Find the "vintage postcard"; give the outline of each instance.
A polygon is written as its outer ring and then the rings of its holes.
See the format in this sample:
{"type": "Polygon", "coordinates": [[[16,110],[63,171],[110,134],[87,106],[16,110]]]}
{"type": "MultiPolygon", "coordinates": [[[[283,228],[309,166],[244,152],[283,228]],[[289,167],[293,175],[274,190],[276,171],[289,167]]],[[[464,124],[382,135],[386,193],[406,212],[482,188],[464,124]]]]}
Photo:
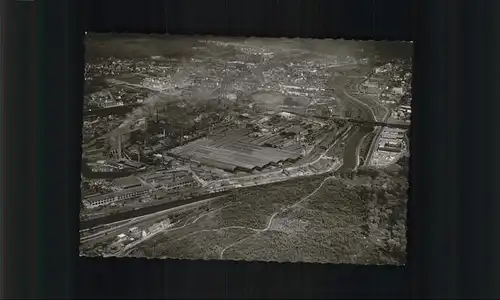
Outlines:
{"type": "Polygon", "coordinates": [[[403,265],[406,260],[406,223],[409,177],[412,59],[413,43],[403,42],[309,39],[238,38],[234,37],[90,34],[86,36],[86,52],[80,228],[80,254],[86,256],[229,260],[403,265]]]}

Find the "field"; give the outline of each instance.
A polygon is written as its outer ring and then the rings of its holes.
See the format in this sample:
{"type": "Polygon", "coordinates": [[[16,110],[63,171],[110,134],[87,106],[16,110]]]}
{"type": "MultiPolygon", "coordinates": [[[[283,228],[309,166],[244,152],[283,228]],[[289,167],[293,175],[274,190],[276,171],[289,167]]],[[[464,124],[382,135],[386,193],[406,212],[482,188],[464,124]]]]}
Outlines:
{"type": "Polygon", "coordinates": [[[164,232],[143,243],[128,255],[142,257],[192,259],[213,259],[308,262],[333,263],[382,264],[405,264],[406,251],[406,191],[408,186],[404,167],[397,166],[396,169],[386,170],[362,169],[357,173],[346,174],[342,177],[320,176],[236,191],[230,196],[213,203],[208,211],[201,211],[186,218],[177,227],[164,232]]]}

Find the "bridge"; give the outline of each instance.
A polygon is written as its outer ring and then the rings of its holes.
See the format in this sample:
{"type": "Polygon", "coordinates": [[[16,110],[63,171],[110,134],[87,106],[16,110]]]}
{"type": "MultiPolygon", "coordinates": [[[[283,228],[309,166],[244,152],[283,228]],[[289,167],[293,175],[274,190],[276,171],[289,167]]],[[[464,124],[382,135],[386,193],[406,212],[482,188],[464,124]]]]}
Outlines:
{"type": "Polygon", "coordinates": [[[391,127],[395,128],[408,129],[410,128],[410,122],[396,121],[389,121],[385,122],[375,121],[371,121],[355,119],[348,119],[342,118],[345,120],[352,123],[361,124],[368,124],[378,126],[391,127]]]}
{"type": "Polygon", "coordinates": [[[388,121],[384,122],[378,121],[363,120],[352,118],[338,116],[338,115],[330,117],[323,116],[317,115],[307,114],[300,113],[293,110],[287,109],[282,110],[302,117],[311,118],[316,118],[322,120],[343,120],[347,122],[358,124],[363,124],[361,125],[367,124],[377,126],[390,127],[394,128],[409,129],[411,123],[402,121],[388,121]]]}

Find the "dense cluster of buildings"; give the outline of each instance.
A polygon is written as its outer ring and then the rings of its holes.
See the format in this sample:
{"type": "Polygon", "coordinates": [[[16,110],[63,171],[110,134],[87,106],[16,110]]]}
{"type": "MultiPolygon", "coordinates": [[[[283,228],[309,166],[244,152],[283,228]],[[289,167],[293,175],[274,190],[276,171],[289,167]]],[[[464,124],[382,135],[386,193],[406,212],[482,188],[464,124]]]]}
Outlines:
{"type": "Polygon", "coordinates": [[[399,153],[402,149],[404,139],[405,131],[404,129],[384,127],[380,135],[378,143],[378,149],[381,151],[386,151],[399,153]]]}
{"type": "Polygon", "coordinates": [[[136,171],[142,169],[145,165],[141,163],[135,161],[127,160],[120,161],[113,159],[106,158],[106,159],[99,160],[85,163],[91,172],[100,173],[119,172],[136,171]]]}
{"type": "Polygon", "coordinates": [[[91,116],[93,117],[84,117],[82,134],[84,138],[84,152],[89,148],[95,149],[98,148],[102,148],[106,143],[107,136],[104,136],[114,128],[119,126],[123,120],[113,115],[110,115],[106,117],[91,116]],[[91,141],[94,140],[94,144],[90,145],[86,144],[91,141]]]}
{"type": "Polygon", "coordinates": [[[226,132],[223,136],[200,139],[194,141],[186,145],[175,148],[170,151],[171,155],[176,157],[228,171],[233,172],[238,170],[243,171],[250,172],[255,169],[262,169],[272,165],[276,165],[288,161],[295,161],[301,157],[301,151],[291,151],[258,145],[267,142],[258,137],[249,137],[253,130],[245,129],[240,130],[226,132]],[[242,140],[246,136],[248,141],[242,140]]]}
{"type": "Polygon", "coordinates": [[[387,84],[388,82],[387,76],[383,76],[375,74],[371,76],[361,84],[360,89],[363,92],[367,94],[373,95],[377,95],[387,90],[388,88],[387,84]]]}
{"type": "Polygon", "coordinates": [[[394,100],[400,98],[408,92],[411,84],[411,72],[405,69],[406,65],[401,64],[388,63],[383,66],[376,68],[371,80],[375,78],[384,78],[384,85],[380,86],[382,100],[386,103],[398,103],[394,100]]]}
{"type": "MultiPolygon", "coordinates": [[[[137,201],[144,198],[161,199],[200,190],[202,179],[182,168],[189,164],[208,168],[207,179],[218,171],[234,173],[239,171],[252,172],[277,167],[281,168],[302,158],[328,126],[304,124],[302,113],[308,116],[324,116],[323,121],[340,110],[327,84],[329,73],[324,71],[334,65],[360,62],[353,57],[303,60],[294,63],[286,62],[280,67],[262,68],[256,63],[249,62],[245,55],[260,55],[264,61],[273,55],[270,50],[243,44],[214,41],[219,46],[235,46],[239,52],[231,61],[216,59],[210,60],[210,68],[197,67],[201,61],[191,60],[189,68],[183,71],[175,67],[166,67],[153,61],[104,60],[91,68],[100,75],[121,75],[128,73],[156,73],[158,76],[135,78],[138,90],[151,90],[164,92],[184,98],[191,97],[203,100],[226,98],[225,103],[246,103],[238,99],[245,95],[251,104],[240,110],[235,110],[208,124],[216,123],[225,128],[214,134],[212,129],[193,126],[194,121],[183,127],[179,126],[172,130],[172,122],[159,122],[157,110],[154,130],[145,126],[131,126],[126,132],[113,137],[106,133],[95,139],[96,132],[113,132],[117,122],[114,118],[89,120],[84,122],[84,135],[93,140],[92,145],[84,147],[84,156],[92,160],[88,165],[93,172],[121,172],[125,170],[133,170],[135,174],[146,170],[145,158],[151,158],[154,163],[147,161],[148,165],[162,165],[163,169],[117,179],[102,193],[94,193],[85,197],[83,203],[89,209],[111,204],[137,201]],[[141,131],[143,137],[133,140],[131,132],[141,131]],[[259,112],[253,111],[254,103],[263,110],[259,112]],[[259,92],[271,95],[257,99],[259,92]],[[165,131],[170,131],[177,134],[168,137],[165,131]],[[281,100],[274,101],[274,94],[279,95],[281,100]],[[183,130],[194,127],[189,134],[183,130]],[[273,112],[278,107],[281,113],[273,112]],[[176,165],[166,164],[173,161],[176,165]]],[[[366,94],[387,93],[387,101],[406,94],[409,80],[408,74],[402,74],[396,66],[389,64],[375,70],[375,75],[366,80],[361,87],[366,94]],[[392,78],[388,86],[387,76],[392,78]]],[[[377,147],[377,155],[399,153],[403,147],[403,132],[386,127],[382,132],[377,147]]],[[[88,105],[106,108],[127,104],[123,92],[112,94],[109,89],[87,96],[88,105]]],[[[393,118],[405,120],[412,111],[401,105],[393,114],[393,118]]],[[[311,167],[315,171],[328,167],[333,162],[328,159],[321,159],[311,167]]],[[[195,107],[187,101],[178,101],[185,111],[195,107]]],[[[197,119],[196,114],[207,111],[206,106],[196,108],[193,119],[197,119]]],[[[163,225],[140,232],[154,232],[163,225]]],[[[135,231],[127,234],[136,238],[140,235],[135,231]]],[[[216,104],[218,109],[224,107],[214,100],[216,104]]],[[[321,145],[326,150],[328,145],[321,145]]]]}
{"type": "Polygon", "coordinates": [[[83,203],[88,208],[93,208],[117,202],[121,202],[141,197],[146,195],[151,192],[151,188],[142,185],[140,186],[126,189],[120,190],[122,191],[113,192],[97,196],[89,197],[84,198],[83,203]]]}
{"type": "MultiPolygon", "coordinates": [[[[172,68],[170,67],[166,68],[164,64],[156,63],[155,60],[137,60],[119,59],[115,57],[105,59],[101,59],[97,61],[93,61],[86,63],[85,72],[85,80],[91,80],[98,77],[109,75],[117,75],[134,73],[137,74],[154,71],[164,73],[172,68]]],[[[178,60],[174,58],[169,58],[168,61],[172,63],[176,63],[178,60]]],[[[162,61],[167,61],[164,57],[162,61]]]]}
{"type": "Polygon", "coordinates": [[[168,217],[166,219],[148,226],[142,226],[140,227],[136,226],[131,228],[126,232],[118,234],[114,239],[111,244],[103,249],[94,249],[94,251],[98,251],[102,253],[106,252],[111,253],[115,253],[123,249],[127,245],[135,241],[143,239],[151,235],[155,234],[173,226],[173,224],[168,217]]]}
{"type": "Polygon", "coordinates": [[[170,194],[180,194],[196,188],[200,186],[199,182],[195,179],[189,171],[181,170],[174,171],[172,170],[155,170],[136,176],[132,175],[130,176],[118,178],[112,181],[108,188],[109,192],[102,194],[87,195],[84,199],[83,203],[88,208],[94,208],[114,203],[123,203],[127,201],[133,201],[140,200],[145,197],[152,199],[156,199],[164,197],[170,194]]]}
{"type": "Polygon", "coordinates": [[[375,146],[374,151],[371,162],[372,165],[377,166],[383,166],[393,162],[397,158],[407,149],[408,145],[405,144],[405,136],[406,130],[397,128],[384,127],[375,146]]]}
{"type": "Polygon", "coordinates": [[[81,191],[83,196],[86,197],[93,197],[112,192],[113,190],[114,192],[112,183],[108,180],[98,179],[89,179],[85,178],[82,174],[81,191]]]}
{"type": "Polygon", "coordinates": [[[181,171],[161,170],[157,170],[140,176],[152,186],[158,189],[165,191],[179,192],[180,191],[195,188],[199,186],[199,182],[195,180],[190,172],[182,170],[181,171]]]}
{"type": "Polygon", "coordinates": [[[409,122],[411,121],[411,107],[408,105],[400,105],[394,109],[391,115],[391,119],[394,120],[404,121],[409,122]]]}

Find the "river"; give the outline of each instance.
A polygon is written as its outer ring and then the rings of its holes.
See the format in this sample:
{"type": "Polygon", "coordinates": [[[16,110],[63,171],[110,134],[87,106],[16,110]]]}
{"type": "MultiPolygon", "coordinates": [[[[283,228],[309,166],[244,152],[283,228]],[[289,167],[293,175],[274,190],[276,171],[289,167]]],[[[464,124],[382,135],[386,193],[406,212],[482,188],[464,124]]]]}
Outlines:
{"type": "Polygon", "coordinates": [[[365,126],[361,127],[348,139],[346,147],[344,152],[343,159],[343,165],[339,168],[338,172],[348,172],[352,170],[357,167],[357,152],[356,150],[360,144],[363,140],[365,136],[373,132],[373,126],[365,126]]]}
{"type": "MultiPolygon", "coordinates": [[[[372,125],[363,125],[358,127],[358,130],[348,139],[343,158],[343,165],[339,168],[338,172],[348,172],[357,167],[357,148],[363,140],[366,135],[373,132],[374,126],[372,125]]],[[[371,121],[375,121],[374,117],[368,107],[360,103],[361,100],[356,101],[353,97],[347,94],[345,90],[345,86],[348,81],[347,77],[335,77],[331,84],[336,89],[334,94],[338,97],[353,110],[356,110],[360,112],[360,119],[371,121]]]]}

